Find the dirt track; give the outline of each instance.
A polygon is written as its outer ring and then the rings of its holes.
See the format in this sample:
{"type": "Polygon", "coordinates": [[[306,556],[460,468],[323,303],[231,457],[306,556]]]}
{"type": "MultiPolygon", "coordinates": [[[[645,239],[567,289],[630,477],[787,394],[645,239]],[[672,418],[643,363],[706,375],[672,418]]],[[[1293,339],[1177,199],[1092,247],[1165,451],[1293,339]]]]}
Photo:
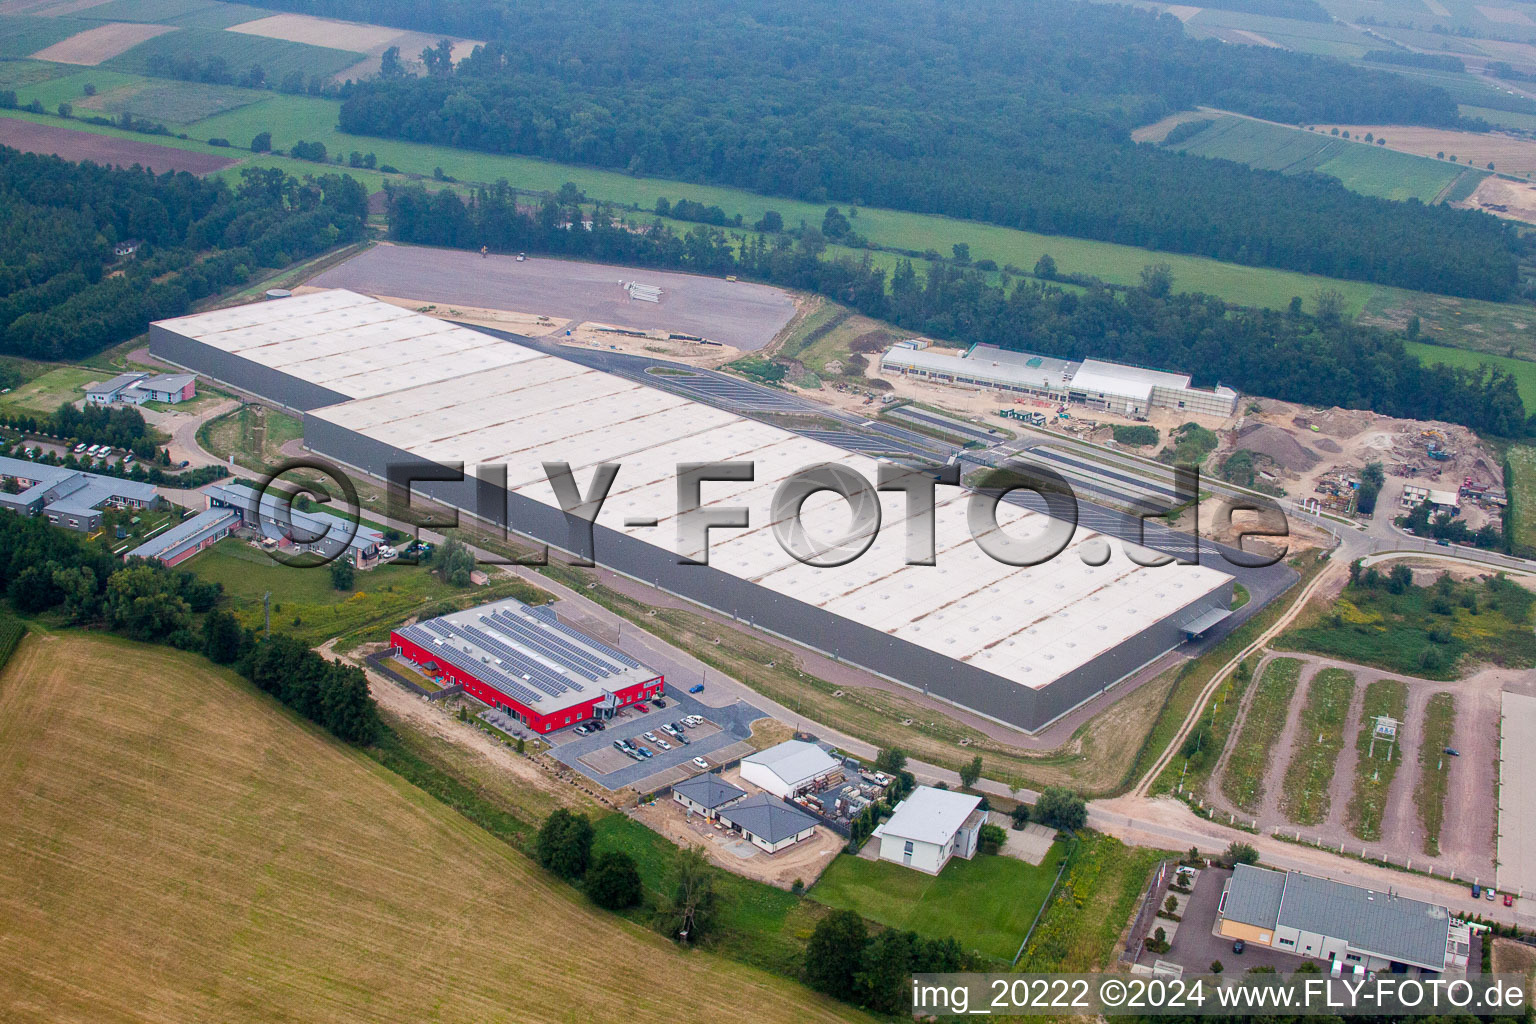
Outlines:
{"type": "Polygon", "coordinates": [[[0,144],[27,152],[57,155],[67,160],[129,167],[135,164],[150,168],[157,172],[184,171],[200,175],[223,169],[236,164],[238,160],[138,141],[32,122],[13,117],[0,117],[0,144]]]}

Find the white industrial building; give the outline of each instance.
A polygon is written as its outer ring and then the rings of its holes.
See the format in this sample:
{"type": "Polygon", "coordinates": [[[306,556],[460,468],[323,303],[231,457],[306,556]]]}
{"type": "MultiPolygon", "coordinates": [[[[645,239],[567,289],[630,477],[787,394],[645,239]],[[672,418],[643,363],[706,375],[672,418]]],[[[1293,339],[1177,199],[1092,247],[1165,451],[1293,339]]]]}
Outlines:
{"type": "Polygon", "coordinates": [[[1164,408],[1192,413],[1225,417],[1235,413],[1238,396],[1230,387],[1194,388],[1189,375],[1124,365],[1096,359],[1075,362],[978,344],[960,356],[902,344],[898,344],[882,355],[881,371],[961,386],[979,387],[1031,396],[1065,404],[1069,402],[1143,419],[1151,408],[1164,408]]]}
{"type": "Polygon", "coordinates": [[[776,796],[788,799],[815,788],[843,770],[841,764],[814,743],[791,740],[744,757],[740,764],[740,772],[743,779],[776,796]]]}
{"type": "MultiPolygon", "coordinates": [[[[1220,616],[1230,605],[1232,577],[1198,565],[1138,566],[1121,542],[1079,528],[1064,551],[1042,564],[1020,568],[994,560],[970,537],[967,492],[941,487],[936,518],[936,566],[906,565],[905,495],[881,493],[882,525],[867,553],[835,569],[803,565],[779,546],[768,512],[781,481],[810,466],[832,463],[876,481],[878,461],[665,391],[343,290],[330,290],[159,322],[150,328],[153,354],[304,413],[305,444],[315,452],[378,477],[401,462],[462,463],[469,478],[459,482],[418,482],[413,489],[566,551],[583,549],[587,536],[560,509],[543,463],[568,462],[584,491],[598,463],[619,464],[616,480],[597,519],[593,555],[600,564],[985,715],[1034,731],[1186,640],[1185,627],[1220,616]],[[698,462],[749,462],[752,480],[703,484],[703,508],[744,507],[749,527],[710,530],[708,566],[684,564],[678,527],[678,466],[698,462]],[[506,466],[505,489],[473,478],[484,466],[506,466]],[[1111,556],[1101,565],[1082,545],[1106,540],[1111,556]]],[[[810,535],[836,540],[849,522],[846,502],[825,492],[805,502],[803,520],[810,535]]],[[[999,509],[999,528],[1013,538],[1038,535],[1052,520],[1007,503],[999,509]]]]}
{"type": "Polygon", "coordinates": [[[919,785],[896,808],[891,818],[877,827],[872,834],[879,842],[879,859],[903,865],[931,874],[938,874],[954,856],[972,860],[976,852],[981,828],[987,819],[985,813],[979,809],[981,797],[919,785]]]}

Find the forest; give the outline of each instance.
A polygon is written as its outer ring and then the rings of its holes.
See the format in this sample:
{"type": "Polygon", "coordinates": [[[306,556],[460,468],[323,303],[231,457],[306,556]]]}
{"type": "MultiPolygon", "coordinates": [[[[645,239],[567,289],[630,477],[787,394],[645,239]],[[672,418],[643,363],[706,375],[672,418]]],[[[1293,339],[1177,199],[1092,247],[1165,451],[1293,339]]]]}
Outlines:
{"type": "Polygon", "coordinates": [[[1517,282],[1517,234],[1487,214],[1362,197],[1325,176],[1265,172],[1133,143],[1129,130],[1173,111],[1205,104],[1286,122],[1459,124],[1457,106],[1443,88],[1394,73],[1286,51],[1191,39],[1175,18],[1133,8],[1051,0],[1016,6],[999,0],[901,0],[876,8],[840,1],[823,5],[747,0],[728,17],[701,19],[676,0],[638,6],[614,0],[584,0],[573,6],[518,9],[515,29],[495,36],[491,4],[477,30],[494,40],[457,63],[434,57],[433,73],[416,79],[399,73],[353,84],[339,112],[341,130],[600,167],[806,199],[916,211],[1266,266],[1487,299],[1507,298],[1517,282]]]}
{"type": "Polygon", "coordinates": [[[156,174],[142,169],[115,169],[0,148],[0,352],[42,359],[80,358],[143,332],[151,320],[184,314],[199,299],[249,279],[260,268],[281,266],[362,237],[367,195],[355,180],[335,173],[300,181],[277,170],[245,169],[237,187],[183,173],[156,174]],[[115,255],[117,242],[138,242],[137,251],[126,258],[115,255]]]}
{"type": "Polygon", "coordinates": [[[982,342],[1066,358],[1095,357],[1191,373],[1198,385],[1226,384],[1245,392],[1316,405],[1372,409],[1385,415],[1448,420],[1497,435],[1516,438],[1532,431],[1513,378],[1495,370],[1424,366],[1404,349],[1399,333],[1347,323],[1327,301],[1318,316],[1303,314],[1299,296],[1288,313],[1230,307],[1217,297],[1176,291],[1166,267],[1148,267],[1141,286],[1117,292],[1089,280],[1083,293],[1046,280],[1002,274],[999,284],[977,269],[935,263],[921,282],[910,263],[902,262],[888,281],[883,270],[847,257],[827,258],[818,231],[800,237],[731,234],[702,224],[681,235],[660,224],[625,226],[599,205],[589,231],[573,227],[585,214],[547,201],[539,210],[520,209],[509,186],[479,189],[467,202],[455,193],[414,186],[389,190],[390,235],[400,241],[474,249],[521,250],[714,274],[734,274],[820,294],[918,333],[965,343],[982,342]]]}

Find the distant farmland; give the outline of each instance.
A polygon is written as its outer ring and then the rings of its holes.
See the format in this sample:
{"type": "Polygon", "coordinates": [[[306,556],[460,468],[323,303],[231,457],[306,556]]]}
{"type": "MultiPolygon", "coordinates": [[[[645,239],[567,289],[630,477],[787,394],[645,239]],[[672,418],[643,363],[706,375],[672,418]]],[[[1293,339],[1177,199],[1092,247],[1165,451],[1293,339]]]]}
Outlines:
{"type": "Polygon", "coordinates": [[[1316,132],[1309,132],[1242,117],[1215,115],[1214,122],[1193,136],[1170,147],[1194,155],[1235,161],[1260,169],[1294,173],[1313,171],[1334,177],[1353,191],[1395,200],[1415,198],[1430,203],[1467,169],[1463,167],[1316,132]]]}

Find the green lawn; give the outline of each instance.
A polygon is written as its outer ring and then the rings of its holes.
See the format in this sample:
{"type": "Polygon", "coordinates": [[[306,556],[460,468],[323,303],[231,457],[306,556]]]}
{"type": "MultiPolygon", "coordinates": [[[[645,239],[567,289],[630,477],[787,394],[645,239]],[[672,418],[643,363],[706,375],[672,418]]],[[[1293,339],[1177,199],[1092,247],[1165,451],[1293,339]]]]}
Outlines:
{"type": "MultiPolygon", "coordinates": [[[[1405,348],[1425,365],[1436,364],[1473,368],[1486,364],[1514,376],[1519,392],[1528,412],[1536,412],[1536,362],[1494,354],[1415,342],[1405,342],[1405,348]]],[[[1536,309],[1530,315],[1536,321],[1536,309]]]]}
{"type": "Polygon", "coordinates": [[[388,630],[408,617],[451,603],[458,608],[510,596],[534,603],[545,603],[549,595],[522,581],[496,576],[490,586],[457,588],[447,585],[426,567],[389,564],[356,574],[353,591],[334,590],[327,567],[299,568],[278,563],[243,539],[229,538],[196,555],[181,566],[203,579],[223,584],[228,607],[245,626],[260,629],[263,623],[263,595],[271,593],[273,630],[290,633],[315,646],[333,637],[343,637],[342,649],[387,637],[388,630]]]}
{"type": "MultiPolygon", "coordinates": [[[[721,870],[715,873],[715,889],[720,898],[719,921],[710,944],[740,960],[794,977],[803,969],[805,944],[815,924],[827,911],[817,903],[772,886],[721,870]]],[[[623,814],[613,813],[594,821],[593,856],[612,850],[627,852],[636,861],[645,889],[659,896],[665,892],[677,847],[667,839],[623,814]]],[[[639,920],[640,911],[631,914],[639,920]]]]}
{"type": "Polygon", "coordinates": [[[1425,829],[1424,852],[1432,857],[1439,854],[1438,838],[1443,824],[1445,800],[1450,766],[1456,759],[1442,752],[1452,739],[1455,719],[1455,697],[1450,692],[1439,692],[1431,698],[1426,708],[1419,754],[1420,774],[1415,793],[1415,802],[1421,823],[1425,829]]]}
{"type": "Polygon", "coordinates": [[[1088,972],[1109,968],[1116,941],[1124,930],[1153,867],[1170,853],[1155,849],[1125,846],[1111,837],[1092,832],[1084,832],[1057,894],[1046,909],[1017,967],[1024,972],[1088,972]]]}
{"type": "Polygon", "coordinates": [[[1360,839],[1373,842],[1381,839],[1381,823],[1387,797],[1402,755],[1398,744],[1374,741],[1375,719],[1383,715],[1391,717],[1406,725],[1407,689],[1404,682],[1382,678],[1369,684],[1364,695],[1360,727],[1356,737],[1357,764],[1353,795],[1348,808],[1347,821],[1351,833],[1360,839]]]}
{"type": "Polygon", "coordinates": [[[1352,673],[1336,668],[1324,668],[1313,677],[1299,722],[1298,745],[1286,771],[1281,809],[1296,824],[1315,825],[1326,819],[1330,805],[1330,787],[1344,742],[1343,730],[1355,687],[1355,679],[1352,673]]]}
{"type": "Polygon", "coordinates": [[[1264,794],[1263,780],[1271,760],[1271,750],[1282,730],[1299,677],[1301,661],[1291,658],[1278,658],[1270,661],[1263,670],[1246,716],[1224,770],[1221,782],[1222,792],[1239,808],[1251,813],[1257,811],[1264,794]]]}
{"type": "Polygon", "coordinates": [[[1057,843],[1039,867],[1011,857],[979,854],[972,860],[952,859],[937,877],[886,861],[870,861],[846,854],[837,857],[810,891],[811,897],[831,907],[852,910],[879,923],[936,938],[955,937],[963,946],[997,959],[1012,960],[1049,891],[1065,849],[1057,843]]]}
{"type": "MultiPolygon", "coordinates": [[[[267,99],[268,94],[262,91],[196,83],[169,81],[137,80],[98,95],[86,105],[114,115],[130,112],[138,117],[180,128],[224,112],[267,99]]],[[[101,83],[96,83],[99,90],[103,88],[101,83]]]]}
{"type": "Polygon", "coordinates": [[[1508,512],[1512,538],[1517,550],[1536,550],[1536,448],[1528,445],[1515,445],[1508,450],[1506,457],[1512,480],[1509,494],[1510,506],[1508,512]]]}
{"type": "Polygon", "coordinates": [[[23,409],[36,412],[53,413],[62,403],[84,399],[84,386],[106,379],[110,374],[103,375],[102,371],[72,366],[59,366],[15,388],[8,394],[0,395],[0,409],[23,409]]]}
{"type": "Polygon", "coordinates": [[[92,23],[65,18],[25,15],[0,15],[0,58],[22,58],[87,29],[94,27],[92,23]]]}
{"type": "Polygon", "coordinates": [[[1397,672],[1447,680],[1457,678],[1462,659],[1520,669],[1536,665],[1536,637],[1531,626],[1532,593],[1500,576],[1483,581],[1454,583],[1443,596],[1435,587],[1410,587],[1395,595],[1385,584],[1372,588],[1351,583],[1333,603],[1275,641],[1277,648],[1304,650],[1397,672]]]}

